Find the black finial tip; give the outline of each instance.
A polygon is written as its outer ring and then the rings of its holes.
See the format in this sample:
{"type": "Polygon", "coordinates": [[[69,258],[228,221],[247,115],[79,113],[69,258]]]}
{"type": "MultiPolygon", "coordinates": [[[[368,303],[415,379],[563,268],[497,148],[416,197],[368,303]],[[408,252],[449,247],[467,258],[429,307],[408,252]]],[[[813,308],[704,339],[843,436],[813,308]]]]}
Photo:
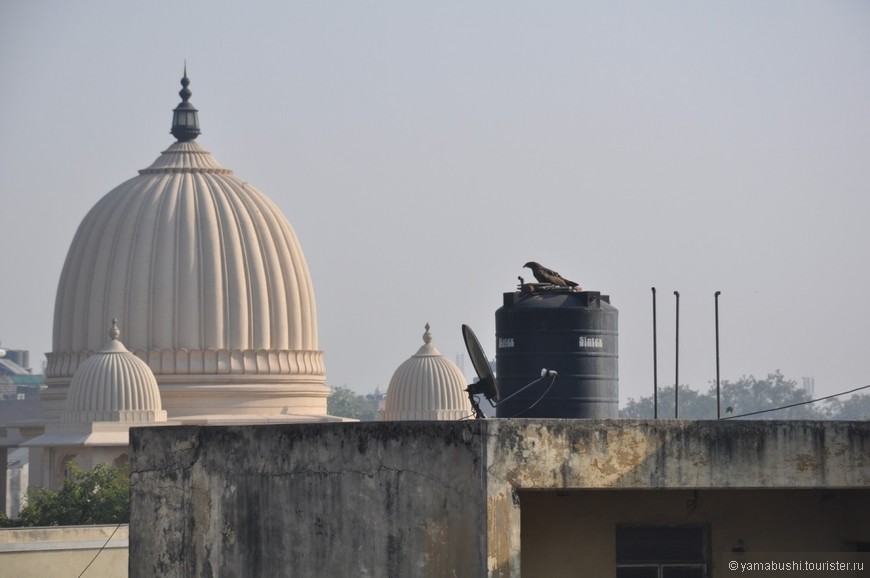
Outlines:
{"type": "Polygon", "coordinates": [[[188,87],[190,83],[186,73],[186,63],[185,68],[184,74],[180,82],[182,88],[179,92],[179,96],[182,98],[183,102],[187,102],[192,95],[192,91],[188,87]]]}

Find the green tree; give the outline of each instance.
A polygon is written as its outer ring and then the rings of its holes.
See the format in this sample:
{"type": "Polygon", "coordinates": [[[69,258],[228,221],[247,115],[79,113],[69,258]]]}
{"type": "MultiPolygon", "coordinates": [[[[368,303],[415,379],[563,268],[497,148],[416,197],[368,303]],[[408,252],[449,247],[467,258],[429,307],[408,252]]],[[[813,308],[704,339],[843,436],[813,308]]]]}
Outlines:
{"type": "MultiPolygon", "coordinates": [[[[778,370],[759,380],[753,376],[744,376],[734,382],[724,381],[720,384],[721,398],[721,417],[728,417],[810,401],[810,395],[794,381],[787,379],[778,370]]],[[[717,414],[715,384],[711,384],[707,393],[700,393],[684,385],[680,385],[679,406],[679,417],[687,419],[715,419],[717,414]]],[[[804,405],[747,416],[748,419],[845,419],[818,403],[804,405]]],[[[637,418],[653,418],[652,395],[638,400],[631,399],[620,411],[620,417],[637,418]]],[[[658,418],[674,418],[674,388],[670,387],[658,391],[658,418]]]]}
{"type": "Polygon", "coordinates": [[[866,394],[856,394],[844,400],[837,398],[826,400],[827,412],[831,419],[846,420],[870,420],[870,395],[866,394]]]}
{"type": "MultiPolygon", "coordinates": [[[[757,379],[753,376],[745,376],[733,383],[723,381],[722,394],[723,416],[729,414],[738,415],[787,406],[810,401],[812,397],[804,388],[798,387],[796,381],[786,379],[778,369],[775,373],[769,374],[766,379],[757,379]],[[725,412],[730,406],[731,412],[725,412]]],[[[805,404],[794,407],[747,416],[747,419],[827,419],[828,416],[820,404],[805,404]]]]}
{"type": "Polygon", "coordinates": [[[53,490],[42,488],[31,490],[28,495],[27,505],[22,510],[17,525],[26,526],[45,526],[125,523],[129,522],[130,501],[129,494],[130,487],[127,466],[113,467],[105,464],[99,465],[91,471],[85,471],[72,464],[61,490],[53,490]]]}
{"type": "Polygon", "coordinates": [[[12,519],[8,517],[2,512],[0,512],[0,528],[13,527],[21,526],[20,520],[16,519],[12,519]]]}
{"type": "MultiPolygon", "coordinates": [[[[692,389],[685,385],[681,385],[679,391],[679,419],[716,419],[715,392],[704,394],[692,389]]],[[[653,418],[655,414],[652,395],[638,400],[631,399],[619,412],[620,417],[627,418],[637,418],[646,419],[653,418]]],[[[674,419],[674,388],[672,386],[659,390],[658,395],[658,417],[662,419],[674,419]]]]}
{"type": "Polygon", "coordinates": [[[357,394],[348,388],[344,387],[335,387],[327,400],[327,411],[330,415],[360,420],[361,421],[373,421],[377,419],[377,410],[375,405],[363,395],[357,394]]]}

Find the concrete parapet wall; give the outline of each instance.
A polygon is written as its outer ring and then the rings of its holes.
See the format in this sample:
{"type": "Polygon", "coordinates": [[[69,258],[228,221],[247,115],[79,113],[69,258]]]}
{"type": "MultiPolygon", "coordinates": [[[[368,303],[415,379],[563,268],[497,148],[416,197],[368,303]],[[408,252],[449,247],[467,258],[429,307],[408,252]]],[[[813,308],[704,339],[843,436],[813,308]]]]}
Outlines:
{"type": "Polygon", "coordinates": [[[136,528],[131,576],[439,576],[451,576],[453,567],[473,570],[456,576],[483,575],[485,527],[474,511],[484,500],[480,458],[482,438],[470,422],[395,422],[385,423],[314,424],[224,427],[168,427],[164,433],[152,428],[132,431],[132,497],[131,526],[136,528]]]}
{"type": "Polygon", "coordinates": [[[621,420],[491,420],[483,421],[343,423],[216,427],[171,427],[132,429],[131,475],[132,489],[130,576],[371,576],[384,577],[469,576],[518,577],[520,572],[520,492],[526,490],[724,488],[870,488],[870,422],[740,422],[621,420]]]}
{"type": "Polygon", "coordinates": [[[128,525],[113,525],[10,528],[0,529],[0,575],[21,578],[44,578],[50,576],[73,576],[109,578],[125,578],[128,574],[128,525]]]}
{"type": "Polygon", "coordinates": [[[870,422],[796,421],[574,420],[496,420],[489,422],[489,473],[503,478],[517,488],[585,489],[594,488],[773,488],[870,487],[870,422]]]}

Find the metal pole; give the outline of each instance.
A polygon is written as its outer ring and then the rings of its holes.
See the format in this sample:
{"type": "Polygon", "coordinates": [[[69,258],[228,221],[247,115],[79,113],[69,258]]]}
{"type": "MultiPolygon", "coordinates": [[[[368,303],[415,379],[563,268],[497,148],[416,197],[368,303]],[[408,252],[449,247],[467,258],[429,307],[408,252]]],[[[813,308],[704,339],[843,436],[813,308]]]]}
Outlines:
{"type": "Polygon", "coordinates": [[[653,334],[653,368],[654,376],[653,374],[654,393],[653,397],[654,403],[654,419],[657,419],[657,352],[656,306],[656,291],[655,287],[652,287],[652,312],[653,334]]]}
{"type": "Polygon", "coordinates": [[[676,328],[675,347],[676,351],[675,356],[675,419],[679,419],[678,391],[679,385],[678,373],[679,371],[679,303],[680,295],[678,291],[673,291],[676,299],[676,328]]]}
{"type": "Polygon", "coordinates": [[[716,365],[716,390],[717,412],[717,419],[721,419],[720,383],[720,360],[719,337],[719,297],[722,291],[716,291],[714,295],[715,305],[715,325],[716,365]]]}

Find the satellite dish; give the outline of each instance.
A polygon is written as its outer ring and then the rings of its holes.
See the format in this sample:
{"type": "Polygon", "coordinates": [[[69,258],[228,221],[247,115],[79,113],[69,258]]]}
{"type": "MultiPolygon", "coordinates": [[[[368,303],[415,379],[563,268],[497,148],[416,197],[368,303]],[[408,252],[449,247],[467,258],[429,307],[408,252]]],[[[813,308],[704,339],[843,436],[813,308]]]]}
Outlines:
{"type": "Polygon", "coordinates": [[[462,332],[468,353],[478,377],[478,383],[469,384],[466,390],[469,395],[475,414],[478,419],[485,417],[479,406],[476,396],[483,394],[492,406],[499,397],[496,380],[486,356],[475,334],[468,325],[462,324],[462,332]]]}
{"type": "MultiPolygon", "coordinates": [[[[476,336],[469,326],[462,324],[462,332],[468,353],[479,379],[477,383],[471,384],[466,388],[476,418],[484,420],[485,416],[480,408],[477,396],[483,395],[493,407],[497,407],[499,403],[499,393],[496,380],[486,356],[476,336]]],[[[550,383],[546,390],[534,403],[513,417],[520,415],[532,409],[545,397],[552,387],[558,374],[557,371],[544,368],[540,371],[542,376],[509,395],[500,402],[505,402],[546,378],[550,378],[550,383]]]]}

